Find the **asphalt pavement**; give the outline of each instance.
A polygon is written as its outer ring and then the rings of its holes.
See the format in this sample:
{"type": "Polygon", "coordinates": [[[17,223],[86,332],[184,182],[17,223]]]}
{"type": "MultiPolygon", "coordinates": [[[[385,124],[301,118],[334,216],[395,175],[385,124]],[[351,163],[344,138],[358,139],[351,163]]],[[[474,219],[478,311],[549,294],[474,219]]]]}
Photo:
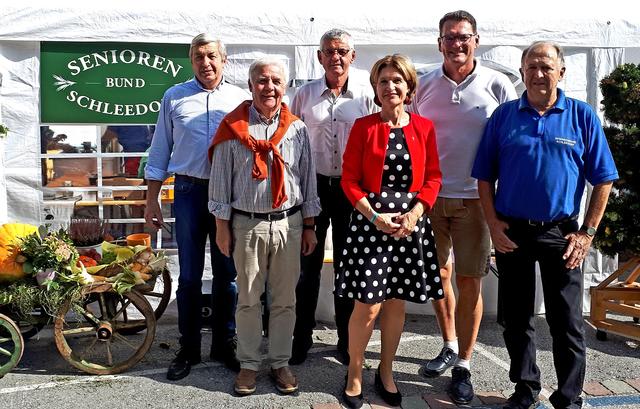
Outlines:
{"type": "MultiPolygon", "coordinates": [[[[95,376],[86,374],[70,366],[56,350],[51,327],[47,327],[35,337],[27,341],[24,356],[16,368],[0,380],[0,409],[53,408],[214,408],[237,409],[262,408],[312,408],[317,409],[340,408],[338,399],[343,387],[346,368],[337,361],[335,353],[336,335],[333,323],[320,322],[314,333],[314,345],[305,364],[292,367],[299,379],[300,391],[294,395],[284,396],[277,392],[266,368],[260,371],[256,393],[246,397],[235,396],[233,392],[234,373],[219,364],[208,360],[211,334],[203,331],[202,354],[204,362],[192,368],[190,376],[176,382],[166,380],[166,370],[178,347],[178,337],[175,300],[172,300],[167,311],[159,321],[153,345],[141,362],[121,375],[95,376]]],[[[587,327],[588,352],[585,391],[586,407],[619,408],[640,408],[640,342],[610,334],[607,341],[597,341],[594,328],[587,327]]],[[[403,408],[455,408],[444,394],[450,378],[450,371],[437,378],[423,378],[418,371],[424,361],[436,355],[442,346],[435,317],[427,315],[408,315],[394,368],[397,384],[404,396],[403,408]]],[[[497,408],[513,390],[508,378],[508,356],[502,338],[502,331],[494,316],[488,315],[483,319],[472,364],[472,381],[478,397],[470,407],[497,408]]],[[[542,372],[543,395],[551,394],[556,383],[552,362],[551,341],[543,315],[536,319],[538,362],[542,372]]],[[[380,345],[377,329],[367,349],[364,396],[371,408],[383,407],[373,389],[373,377],[378,364],[380,345]]],[[[543,397],[543,407],[551,407],[543,397]]]]}

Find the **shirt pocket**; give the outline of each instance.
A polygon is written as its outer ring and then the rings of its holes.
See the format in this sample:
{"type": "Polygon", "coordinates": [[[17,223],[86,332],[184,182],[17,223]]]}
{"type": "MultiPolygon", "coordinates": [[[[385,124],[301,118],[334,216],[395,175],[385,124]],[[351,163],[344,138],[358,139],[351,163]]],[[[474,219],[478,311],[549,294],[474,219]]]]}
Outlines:
{"type": "Polygon", "coordinates": [[[290,138],[291,139],[283,140],[279,146],[280,153],[283,158],[286,167],[290,169],[297,169],[299,163],[300,157],[300,153],[298,149],[296,149],[296,143],[294,139],[290,138]]]}

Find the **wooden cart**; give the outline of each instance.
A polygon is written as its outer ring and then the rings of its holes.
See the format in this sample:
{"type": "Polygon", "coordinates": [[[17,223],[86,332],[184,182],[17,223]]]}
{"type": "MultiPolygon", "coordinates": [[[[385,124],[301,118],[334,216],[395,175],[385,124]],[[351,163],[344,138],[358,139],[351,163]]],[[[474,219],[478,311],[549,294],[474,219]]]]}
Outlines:
{"type": "Polygon", "coordinates": [[[637,281],[640,276],[640,257],[634,257],[629,260],[599,285],[590,289],[591,301],[590,321],[597,329],[596,337],[600,340],[606,340],[608,332],[633,339],[640,340],[640,327],[639,323],[640,313],[640,285],[637,281]],[[608,317],[609,314],[615,314],[618,318],[608,317]]]}
{"type": "MultiPolygon", "coordinates": [[[[76,368],[91,374],[115,374],[125,371],[140,361],[150,348],[155,337],[156,321],[163,313],[169,301],[171,292],[171,280],[169,271],[165,269],[156,277],[145,284],[137,286],[121,296],[112,290],[111,284],[102,282],[88,285],[83,288],[84,300],[80,303],[73,303],[69,300],[61,306],[54,319],[54,336],[56,346],[64,359],[76,368]]],[[[35,324],[23,322],[6,314],[0,314],[0,378],[13,369],[19,362],[23,353],[26,339],[36,333],[46,323],[40,317],[35,324]]]]}

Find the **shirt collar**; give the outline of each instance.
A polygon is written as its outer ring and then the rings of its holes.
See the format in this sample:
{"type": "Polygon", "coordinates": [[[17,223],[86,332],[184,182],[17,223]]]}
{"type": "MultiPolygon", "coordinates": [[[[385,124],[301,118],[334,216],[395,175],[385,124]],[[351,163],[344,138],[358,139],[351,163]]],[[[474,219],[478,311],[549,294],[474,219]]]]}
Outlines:
{"type": "MultiPolygon", "coordinates": [[[[352,91],[348,88],[349,81],[349,77],[347,77],[347,79],[343,87],[342,86],[341,94],[338,96],[347,96],[352,97],[353,95],[352,91]]],[[[322,84],[320,96],[327,95],[332,92],[331,91],[328,87],[326,81],[326,76],[323,76],[323,81],[321,82],[322,84]]]]}
{"type": "MultiPolygon", "coordinates": [[[[564,92],[561,88],[557,88],[557,98],[554,106],[549,109],[566,110],[567,108],[567,104],[566,97],[564,92]]],[[[518,109],[521,111],[525,109],[535,110],[529,103],[527,96],[527,92],[526,89],[520,98],[518,105],[518,109]]]]}
{"type": "MultiPolygon", "coordinates": [[[[474,67],[470,74],[459,84],[456,85],[459,86],[467,82],[469,82],[473,80],[477,75],[478,68],[480,64],[478,60],[474,58],[474,67]]],[[[439,76],[444,78],[449,81],[455,83],[450,77],[448,77],[444,69],[444,63],[440,65],[439,70],[439,76]]]]}
{"type": "Polygon", "coordinates": [[[268,126],[278,122],[281,110],[281,108],[277,111],[275,115],[270,120],[265,117],[257,110],[253,104],[251,104],[250,109],[250,123],[255,123],[259,122],[261,124],[268,126]]]}
{"type": "Polygon", "coordinates": [[[226,78],[224,76],[221,80],[217,86],[213,90],[209,90],[203,87],[203,86],[198,79],[194,76],[192,80],[196,87],[206,92],[213,92],[221,88],[226,82],[226,78]]]}

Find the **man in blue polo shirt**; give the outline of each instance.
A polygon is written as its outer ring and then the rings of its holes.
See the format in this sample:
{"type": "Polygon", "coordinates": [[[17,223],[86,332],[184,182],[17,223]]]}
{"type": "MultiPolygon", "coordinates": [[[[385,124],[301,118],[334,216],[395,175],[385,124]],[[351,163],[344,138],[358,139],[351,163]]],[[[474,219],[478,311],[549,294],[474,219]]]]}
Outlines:
{"type": "Polygon", "coordinates": [[[567,97],[557,86],[565,71],[562,49],[556,43],[536,42],[523,51],[521,74],[527,90],[519,100],[504,103],[495,110],[486,127],[471,174],[477,178],[480,198],[496,252],[496,263],[499,271],[505,330],[504,338],[511,360],[509,376],[516,389],[504,408],[536,408],[541,385],[539,369],[536,364],[536,352],[533,320],[535,289],[535,262],[540,264],[547,320],[553,340],[553,354],[558,382],[557,390],[549,397],[554,408],[579,408],[583,404],[580,395],[584,380],[586,358],[582,312],[582,277],[580,265],[587,253],[606,206],[612,183],[618,175],[599,120],[593,110],[585,103],[567,97]],[[577,221],[586,180],[594,186],[582,226],[578,229],[577,221]]]}

